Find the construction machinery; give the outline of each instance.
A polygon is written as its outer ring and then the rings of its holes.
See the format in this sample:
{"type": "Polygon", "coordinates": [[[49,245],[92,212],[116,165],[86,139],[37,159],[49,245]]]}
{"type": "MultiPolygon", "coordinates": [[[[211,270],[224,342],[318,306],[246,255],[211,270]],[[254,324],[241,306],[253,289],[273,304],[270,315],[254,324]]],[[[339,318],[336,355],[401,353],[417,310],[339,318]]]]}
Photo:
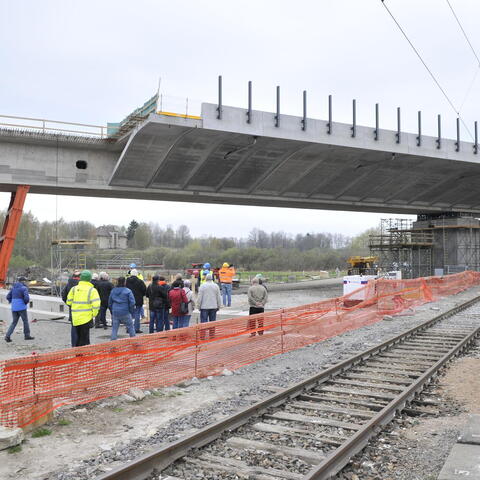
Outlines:
{"type": "Polygon", "coordinates": [[[346,261],[350,266],[348,269],[348,275],[378,275],[378,268],[376,264],[378,261],[378,256],[352,256],[346,261]]]}

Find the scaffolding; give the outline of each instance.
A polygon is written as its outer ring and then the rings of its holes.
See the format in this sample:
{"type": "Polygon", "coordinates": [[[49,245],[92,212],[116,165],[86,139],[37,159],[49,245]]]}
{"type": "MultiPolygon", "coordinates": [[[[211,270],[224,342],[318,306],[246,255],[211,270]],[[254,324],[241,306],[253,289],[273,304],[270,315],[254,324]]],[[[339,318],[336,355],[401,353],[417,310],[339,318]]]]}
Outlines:
{"type": "Polygon", "coordinates": [[[434,268],[441,270],[446,274],[457,273],[467,270],[471,270],[480,271],[480,228],[479,221],[469,216],[454,216],[450,215],[430,220],[429,226],[424,226],[425,221],[417,222],[418,226],[415,228],[432,232],[435,244],[434,253],[434,268]]]}
{"type": "Polygon", "coordinates": [[[104,271],[110,273],[110,275],[115,274],[125,274],[129,270],[131,264],[136,264],[138,271],[144,271],[144,262],[143,257],[134,256],[128,253],[97,253],[95,261],[96,267],[99,271],[104,271]]]}
{"type": "Polygon", "coordinates": [[[378,257],[378,263],[379,273],[393,271],[402,271],[402,278],[414,278],[424,276],[428,276],[432,274],[432,251],[434,243],[434,237],[432,232],[413,229],[411,220],[399,218],[381,219],[380,234],[374,235],[370,235],[369,240],[370,255],[378,257]]]}
{"type": "Polygon", "coordinates": [[[480,271],[480,221],[471,214],[459,212],[445,212],[447,213],[425,214],[419,215],[417,221],[399,218],[393,219],[381,219],[380,235],[370,235],[369,244],[371,254],[379,257],[378,265],[381,270],[401,270],[403,278],[414,278],[420,276],[438,275],[456,273],[467,270],[480,271]]]}
{"type": "Polygon", "coordinates": [[[68,274],[74,270],[82,270],[86,269],[87,261],[87,249],[93,245],[93,242],[83,239],[59,239],[51,241],[51,268],[53,280],[52,285],[52,295],[60,296],[62,289],[68,278],[68,274]]]}

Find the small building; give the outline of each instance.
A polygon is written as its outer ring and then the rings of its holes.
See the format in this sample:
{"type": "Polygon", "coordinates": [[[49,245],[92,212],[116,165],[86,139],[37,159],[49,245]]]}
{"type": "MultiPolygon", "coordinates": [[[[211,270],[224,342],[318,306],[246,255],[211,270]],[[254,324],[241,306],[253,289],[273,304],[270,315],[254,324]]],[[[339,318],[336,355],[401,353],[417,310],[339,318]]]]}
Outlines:
{"type": "Polygon", "coordinates": [[[96,245],[98,249],[127,249],[127,238],[126,234],[121,231],[117,226],[111,225],[105,225],[97,228],[96,231],[96,245]]]}

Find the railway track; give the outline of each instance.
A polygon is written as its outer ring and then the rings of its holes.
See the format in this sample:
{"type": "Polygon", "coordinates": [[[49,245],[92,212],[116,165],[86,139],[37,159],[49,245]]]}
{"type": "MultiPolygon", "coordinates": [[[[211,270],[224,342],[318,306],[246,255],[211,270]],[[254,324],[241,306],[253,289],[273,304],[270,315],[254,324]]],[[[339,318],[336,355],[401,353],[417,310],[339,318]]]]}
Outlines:
{"type": "Polygon", "coordinates": [[[409,410],[411,414],[421,414],[434,402],[419,399],[419,394],[443,366],[474,343],[480,332],[478,317],[474,317],[470,324],[463,322],[459,325],[446,320],[480,301],[480,297],[476,297],[406,332],[337,364],[308,379],[278,392],[259,402],[180,440],[171,443],[126,465],[99,476],[96,480],[187,480],[191,479],[308,480],[329,479],[341,470],[353,456],[364,448],[370,438],[374,436],[401,411],[409,410]]]}

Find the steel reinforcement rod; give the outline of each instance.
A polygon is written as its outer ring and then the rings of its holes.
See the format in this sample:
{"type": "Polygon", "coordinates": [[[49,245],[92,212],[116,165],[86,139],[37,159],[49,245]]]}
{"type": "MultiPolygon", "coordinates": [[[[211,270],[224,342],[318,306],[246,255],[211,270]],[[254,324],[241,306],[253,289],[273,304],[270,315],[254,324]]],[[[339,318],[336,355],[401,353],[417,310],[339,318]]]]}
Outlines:
{"type": "MultiPolygon", "coordinates": [[[[313,388],[319,383],[323,382],[411,337],[426,330],[435,324],[450,317],[480,301],[479,295],[407,331],[361,353],[351,357],[311,377],[266,398],[224,419],[206,427],[193,434],[170,443],[129,463],[97,477],[97,480],[144,480],[154,472],[160,472],[193,449],[201,447],[220,437],[224,432],[235,429],[245,424],[253,417],[260,415],[270,408],[278,406],[313,388]]],[[[305,476],[303,480],[320,480],[330,478],[343,468],[354,455],[363,449],[370,439],[380,431],[382,426],[388,423],[408,405],[445,363],[469,346],[480,333],[480,326],[460,341],[441,358],[372,418],[356,433],[335,450],[305,476]]]]}

